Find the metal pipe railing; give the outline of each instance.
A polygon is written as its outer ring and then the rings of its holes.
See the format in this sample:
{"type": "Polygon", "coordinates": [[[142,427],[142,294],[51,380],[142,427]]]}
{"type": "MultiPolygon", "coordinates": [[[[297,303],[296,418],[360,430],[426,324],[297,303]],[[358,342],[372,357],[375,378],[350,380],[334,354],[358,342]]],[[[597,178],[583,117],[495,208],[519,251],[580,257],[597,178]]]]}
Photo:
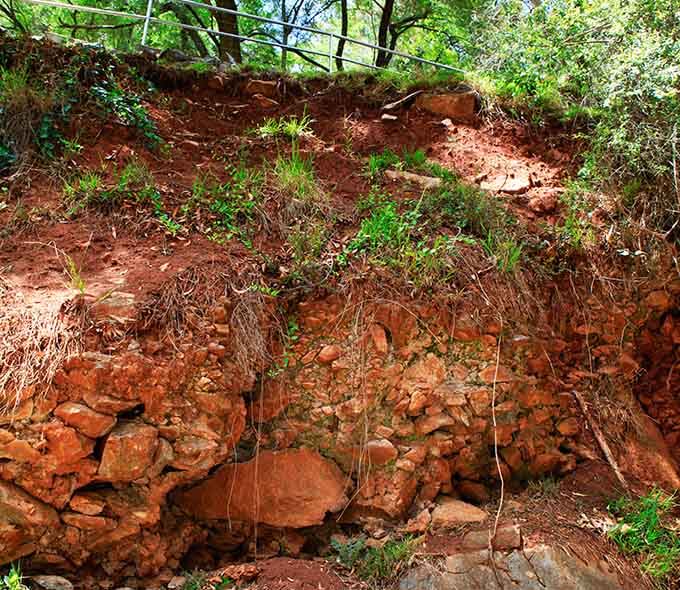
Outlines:
{"type": "Polygon", "coordinates": [[[215,6],[192,0],[177,0],[184,4],[216,12],[220,12],[235,15],[244,18],[305,31],[325,36],[329,39],[328,52],[323,52],[312,49],[251,37],[163,19],[152,16],[154,0],[148,0],[146,14],[142,15],[83,5],[68,4],[57,0],[20,0],[25,3],[63,9],[78,12],[91,13],[143,21],[142,45],[146,44],[150,24],[169,26],[231,38],[235,38],[245,42],[250,42],[328,58],[328,70],[332,71],[333,59],[339,59],[345,62],[374,69],[383,69],[378,66],[343,56],[333,54],[332,45],[334,39],[343,39],[350,44],[354,44],[395,55],[413,61],[452,71],[463,72],[462,70],[443,64],[349,37],[315,28],[260,16],[215,6]]]}

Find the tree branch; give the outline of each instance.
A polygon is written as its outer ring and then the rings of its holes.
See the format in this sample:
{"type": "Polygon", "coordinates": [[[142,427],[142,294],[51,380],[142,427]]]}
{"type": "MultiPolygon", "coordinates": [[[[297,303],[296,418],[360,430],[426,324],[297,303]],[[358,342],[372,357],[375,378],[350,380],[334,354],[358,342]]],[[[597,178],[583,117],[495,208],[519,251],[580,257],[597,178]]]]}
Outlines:
{"type": "MultiPolygon", "coordinates": [[[[328,72],[329,68],[318,62],[298,49],[290,47],[286,47],[286,51],[296,54],[304,60],[321,69],[324,71],[328,72]]],[[[250,36],[262,36],[274,41],[280,44],[280,39],[266,31],[257,29],[250,32],[250,36]]]]}
{"type": "Polygon", "coordinates": [[[58,25],[59,27],[71,30],[114,30],[134,27],[139,24],[137,22],[112,25],[108,24],[69,24],[60,19],[59,18],[58,25]]]}

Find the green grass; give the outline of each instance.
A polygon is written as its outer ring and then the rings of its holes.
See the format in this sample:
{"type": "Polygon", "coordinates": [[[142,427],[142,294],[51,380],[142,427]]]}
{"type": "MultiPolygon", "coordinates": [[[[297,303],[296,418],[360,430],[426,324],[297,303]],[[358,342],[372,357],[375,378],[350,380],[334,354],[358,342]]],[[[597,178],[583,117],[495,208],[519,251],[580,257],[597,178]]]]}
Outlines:
{"type": "Polygon", "coordinates": [[[390,539],[380,547],[368,547],[363,537],[354,538],[343,544],[335,540],[331,540],[331,547],[336,552],[338,561],[346,567],[355,570],[362,579],[371,583],[373,587],[385,587],[392,581],[396,580],[410,560],[416,549],[418,540],[411,536],[406,536],[400,539],[390,539]]]}
{"type": "Polygon", "coordinates": [[[454,181],[456,177],[454,173],[438,164],[428,160],[425,152],[421,149],[417,149],[413,151],[403,150],[401,156],[386,147],[381,153],[370,154],[366,166],[366,174],[372,181],[376,181],[381,177],[385,170],[392,168],[400,170],[406,170],[425,175],[433,176],[441,178],[447,182],[454,181]]]}
{"type": "Polygon", "coordinates": [[[366,173],[370,179],[375,180],[381,176],[384,171],[392,167],[396,167],[401,164],[401,160],[398,155],[388,148],[385,148],[382,153],[370,154],[366,166],[366,173]]]}
{"type": "Polygon", "coordinates": [[[67,205],[67,215],[71,216],[76,214],[98,199],[101,190],[103,185],[101,176],[97,173],[92,171],[86,171],[63,185],[63,193],[64,199],[67,205]]]}
{"type": "Polygon", "coordinates": [[[312,134],[311,125],[311,116],[304,114],[300,119],[295,116],[278,118],[268,118],[255,130],[255,134],[263,138],[281,137],[282,136],[292,140],[298,139],[303,136],[312,134]]]}
{"type": "Polygon", "coordinates": [[[14,564],[11,564],[7,574],[0,576],[0,590],[28,590],[28,587],[24,584],[20,566],[18,563],[14,564]]]}
{"type": "Polygon", "coordinates": [[[654,489],[646,495],[635,499],[621,498],[609,504],[609,509],[618,519],[618,523],[609,533],[610,538],[616,543],[621,551],[627,554],[638,555],[643,559],[641,569],[663,587],[673,588],[680,578],[680,536],[664,524],[664,519],[676,506],[675,495],[666,495],[662,490],[654,489]]]}
{"type": "Polygon", "coordinates": [[[315,175],[311,158],[306,158],[301,155],[298,145],[294,141],[290,156],[278,155],[274,164],[272,172],[273,179],[277,187],[282,193],[300,201],[307,203],[315,201],[323,195],[315,175]]]}

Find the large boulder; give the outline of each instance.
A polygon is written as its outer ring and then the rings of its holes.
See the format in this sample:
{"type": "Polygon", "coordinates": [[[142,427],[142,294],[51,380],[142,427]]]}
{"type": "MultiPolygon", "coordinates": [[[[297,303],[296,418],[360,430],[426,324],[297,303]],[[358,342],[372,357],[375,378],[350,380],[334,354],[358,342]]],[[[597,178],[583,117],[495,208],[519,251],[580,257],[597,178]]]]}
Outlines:
{"type": "Polygon", "coordinates": [[[282,451],[263,451],[258,457],[247,462],[227,465],[199,485],[179,495],[178,504],[190,515],[198,519],[226,519],[251,523],[258,522],[277,527],[287,527],[296,528],[322,524],[326,513],[340,510],[346,504],[345,489],[345,477],[337,466],[310,449],[301,448],[282,451]]]}
{"type": "Polygon", "coordinates": [[[136,480],[145,475],[147,469],[152,463],[158,443],[158,432],[154,427],[140,423],[123,423],[115,427],[107,437],[97,477],[102,480],[116,482],[127,482],[136,480]]]}
{"type": "Polygon", "coordinates": [[[426,93],[419,95],[415,102],[417,107],[454,120],[468,120],[474,118],[476,114],[478,101],[478,96],[476,92],[472,91],[464,91],[439,94],[426,93]]]}

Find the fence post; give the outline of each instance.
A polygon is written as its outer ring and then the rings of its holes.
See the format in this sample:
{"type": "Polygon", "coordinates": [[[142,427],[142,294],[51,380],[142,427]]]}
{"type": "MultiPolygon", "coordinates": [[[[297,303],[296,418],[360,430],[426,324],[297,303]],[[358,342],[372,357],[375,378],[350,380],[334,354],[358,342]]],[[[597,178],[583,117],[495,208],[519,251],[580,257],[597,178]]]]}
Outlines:
{"type": "Polygon", "coordinates": [[[148,34],[148,30],[151,16],[153,7],[153,0],[148,0],[147,4],[147,8],[144,23],[141,44],[143,46],[147,45],[146,44],[148,34]]]}
{"type": "Polygon", "coordinates": [[[328,61],[329,73],[332,73],[333,69],[332,61],[333,43],[334,36],[333,33],[330,33],[328,39],[328,61]]]}

